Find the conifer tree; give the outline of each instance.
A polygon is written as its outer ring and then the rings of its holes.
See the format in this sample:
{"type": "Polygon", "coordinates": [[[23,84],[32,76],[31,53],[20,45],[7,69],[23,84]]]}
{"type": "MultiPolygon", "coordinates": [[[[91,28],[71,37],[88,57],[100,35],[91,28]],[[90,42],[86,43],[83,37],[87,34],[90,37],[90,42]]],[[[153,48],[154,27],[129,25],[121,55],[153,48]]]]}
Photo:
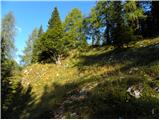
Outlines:
{"type": "Polygon", "coordinates": [[[38,31],[38,38],[44,33],[42,25],[41,25],[38,31]]]}
{"type": "Polygon", "coordinates": [[[1,100],[2,116],[0,117],[5,118],[7,118],[9,113],[10,109],[9,107],[12,102],[14,88],[17,86],[13,84],[13,79],[12,81],[10,77],[14,75],[13,70],[15,70],[17,66],[16,62],[13,60],[15,49],[14,42],[14,38],[16,34],[15,19],[15,18],[12,12],[10,12],[2,19],[1,34],[1,68],[1,100]]]}
{"type": "Polygon", "coordinates": [[[112,42],[112,37],[111,30],[112,32],[111,28],[112,30],[112,24],[114,23],[113,19],[114,11],[114,5],[113,7],[114,1],[99,1],[96,6],[97,15],[100,20],[100,25],[101,25],[100,27],[104,29],[103,36],[102,34],[103,38],[103,44],[111,44],[112,42]]]}
{"type": "Polygon", "coordinates": [[[22,57],[22,61],[20,62],[24,65],[28,65],[32,63],[31,62],[33,58],[31,57],[35,56],[33,54],[33,46],[38,37],[39,33],[38,29],[36,27],[31,34],[26,42],[26,46],[23,52],[24,54],[22,57]]]}
{"type": "Polygon", "coordinates": [[[134,1],[126,1],[126,3],[124,5],[125,14],[125,18],[127,22],[128,26],[130,26],[133,30],[135,33],[135,34],[139,34],[140,30],[140,20],[145,18],[144,12],[142,8],[140,6],[138,2],[134,1]]]}
{"type": "Polygon", "coordinates": [[[14,37],[16,34],[15,20],[14,16],[12,12],[9,12],[2,20],[1,34],[1,38],[2,46],[4,48],[1,48],[5,50],[3,52],[5,53],[0,53],[3,55],[4,54],[5,59],[6,58],[10,58],[9,59],[13,58],[14,53],[15,49],[14,42],[14,37]]]}
{"type": "Polygon", "coordinates": [[[38,38],[39,40],[44,33],[42,25],[41,25],[38,31],[37,39],[35,39],[34,43],[33,41],[33,45],[32,56],[31,63],[36,63],[38,58],[37,53],[37,46],[38,48],[37,44],[38,38]]]}
{"type": "Polygon", "coordinates": [[[124,18],[125,14],[123,12],[123,5],[121,1],[115,1],[113,5],[114,5],[114,10],[113,19],[114,23],[112,25],[112,33],[113,41],[114,45],[118,47],[118,48],[123,47],[123,44],[128,42],[132,39],[133,31],[131,27],[127,26],[127,24],[125,22],[125,16],[124,18]]]}
{"type": "Polygon", "coordinates": [[[101,32],[100,31],[100,20],[98,18],[97,12],[95,8],[92,8],[90,13],[89,17],[85,18],[84,22],[86,22],[83,24],[87,24],[85,26],[86,30],[87,31],[85,31],[88,37],[88,38],[92,40],[92,45],[96,45],[96,46],[100,45],[101,32]]]}
{"type": "Polygon", "coordinates": [[[74,47],[74,48],[83,45],[81,44],[85,44],[85,40],[83,32],[83,16],[80,10],[76,8],[75,8],[73,9],[72,9],[70,13],[66,16],[63,26],[64,26],[65,36],[64,41],[65,39],[65,44],[69,47],[74,47]]]}
{"type": "Polygon", "coordinates": [[[63,39],[63,29],[62,24],[60,19],[59,14],[57,7],[55,7],[53,12],[52,13],[51,18],[49,20],[48,25],[48,30],[38,39],[37,40],[35,44],[36,48],[35,52],[36,56],[37,56],[36,61],[45,63],[44,62],[48,63],[50,62],[54,62],[58,64],[61,64],[60,60],[61,60],[62,55],[64,54],[65,48],[63,42],[64,44],[62,37],[63,39]]]}
{"type": "Polygon", "coordinates": [[[62,25],[59,14],[57,7],[55,7],[53,12],[52,13],[51,17],[48,22],[48,29],[52,29],[55,28],[56,30],[56,27],[61,27],[62,25]]]}

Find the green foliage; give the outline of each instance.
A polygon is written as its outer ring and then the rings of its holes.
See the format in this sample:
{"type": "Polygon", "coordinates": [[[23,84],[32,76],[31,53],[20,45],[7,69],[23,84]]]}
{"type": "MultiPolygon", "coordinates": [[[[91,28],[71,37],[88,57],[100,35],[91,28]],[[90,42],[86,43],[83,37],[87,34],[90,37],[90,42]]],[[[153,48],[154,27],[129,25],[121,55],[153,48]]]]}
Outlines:
{"type": "Polygon", "coordinates": [[[112,36],[112,32],[114,21],[113,22],[114,14],[114,1],[99,1],[96,6],[97,15],[100,20],[101,27],[104,29],[104,32],[102,32],[103,39],[103,43],[104,45],[108,44],[108,45],[112,43],[113,39],[112,36]]]}
{"type": "Polygon", "coordinates": [[[53,12],[52,13],[51,17],[48,22],[48,29],[53,29],[59,27],[63,26],[62,25],[59,14],[57,7],[55,7],[53,12]]]}
{"type": "Polygon", "coordinates": [[[83,18],[82,14],[80,10],[76,8],[75,8],[73,9],[72,9],[70,13],[66,16],[63,26],[64,26],[64,32],[65,30],[64,38],[63,38],[65,41],[65,46],[66,44],[68,48],[73,48],[80,47],[82,45],[86,44],[86,40],[84,36],[83,29],[83,18]]]}
{"type": "Polygon", "coordinates": [[[126,1],[125,5],[124,3],[125,15],[125,19],[126,19],[128,23],[128,27],[129,25],[134,31],[138,31],[140,28],[140,23],[139,23],[141,19],[144,19],[145,17],[143,9],[139,6],[138,7],[138,2],[134,1],[126,1]]]}
{"type": "Polygon", "coordinates": [[[38,38],[41,37],[42,34],[44,33],[42,25],[41,25],[38,32],[38,38]]]}
{"type": "Polygon", "coordinates": [[[114,38],[113,45],[120,48],[124,46],[123,45],[128,43],[133,40],[134,40],[133,34],[133,30],[130,28],[126,26],[120,25],[121,26],[117,26],[113,31],[113,34],[114,38]]]}
{"type": "Polygon", "coordinates": [[[38,40],[38,35],[39,37],[41,33],[42,35],[41,31],[42,33],[42,27],[38,32],[38,30],[36,27],[32,32],[31,34],[26,42],[26,47],[24,49],[23,53],[24,55],[22,57],[22,61],[20,62],[24,65],[28,65],[32,63],[31,62],[33,55],[33,46],[36,41],[37,38],[38,40]]]}
{"type": "Polygon", "coordinates": [[[40,39],[40,38],[44,33],[42,25],[41,25],[38,31],[38,35],[37,39],[35,39],[32,46],[33,46],[32,51],[32,56],[31,63],[34,63],[38,61],[37,59],[38,59],[37,53],[38,49],[41,49],[36,47],[38,47],[37,44],[38,39],[40,39]]]}
{"type": "MultiPolygon", "coordinates": [[[[59,9],[55,8],[52,14],[51,18],[48,23],[49,23],[49,25],[48,29],[45,33],[41,32],[42,34],[39,39],[37,39],[34,45],[33,52],[33,57],[32,62],[38,62],[47,63],[60,61],[61,58],[67,55],[68,48],[71,47],[68,45],[72,45],[70,43],[71,40],[73,44],[73,39],[70,39],[70,37],[66,36],[68,33],[66,34],[64,33],[62,24],[61,23],[59,15],[58,10],[59,9]]],[[[40,28],[39,32],[42,31],[40,28]]],[[[72,34],[71,37],[73,37],[72,34]]]]}
{"type": "MultiPolygon", "coordinates": [[[[143,9],[139,6],[138,7],[138,2],[134,1],[124,1],[126,2],[118,1],[98,1],[95,8],[96,9],[95,13],[96,13],[94,17],[92,18],[98,18],[99,22],[99,23],[96,29],[95,27],[95,32],[97,30],[101,30],[100,32],[102,37],[101,40],[103,40],[103,44],[113,44],[116,46],[122,47],[124,43],[126,43],[130,41],[134,38],[133,35],[138,33],[136,32],[139,31],[140,27],[140,23],[139,20],[145,18],[143,9]]],[[[93,28],[89,31],[94,30],[93,28]]],[[[92,11],[91,12],[92,14],[92,11]]],[[[92,24],[93,26],[93,23],[92,24]]]]}
{"type": "MultiPolygon", "coordinates": [[[[2,87],[2,92],[5,88],[5,87],[9,87],[11,85],[7,84],[9,83],[8,78],[8,77],[12,76],[12,73],[14,65],[11,54],[13,54],[14,44],[15,28],[15,19],[12,13],[11,12],[9,13],[3,18],[2,23],[2,27],[1,31],[2,35],[1,42],[1,69],[2,67],[1,72],[1,78],[3,79],[1,79],[3,86],[6,86],[4,87],[2,87]]],[[[2,97],[3,100],[5,100],[5,97],[2,97]]],[[[6,92],[8,91],[6,90],[5,90],[6,92]]],[[[5,95],[5,92],[4,93],[5,95]]]]}
{"type": "Polygon", "coordinates": [[[33,56],[33,62],[51,62],[56,62],[59,58],[61,55],[65,54],[65,50],[66,50],[64,46],[64,42],[62,38],[63,38],[63,31],[57,8],[55,8],[52,15],[50,20],[49,21],[49,27],[47,31],[43,34],[41,36],[39,39],[37,39],[34,45],[33,56]]]}
{"type": "Polygon", "coordinates": [[[12,13],[10,12],[3,18],[2,23],[2,27],[1,31],[2,35],[1,42],[1,77],[1,96],[2,114],[2,118],[7,118],[7,115],[11,112],[12,112],[9,106],[13,102],[12,99],[14,96],[15,89],[13,89],[17,86],[14,83],[13,79],[11,79],[15,74],[16,71],[19,71],[19,66],[12,57],[13,57],[14,51],[15,50],[14,43],[14,39],[16,31],[15,26],[15,19],[12,13]]]}
{"type": "Polygon", "coordinates": [[[1,39],[3,54],[2,52],[0,53],[4,55],[4,57],[8,58],[12,58],[14,55],[15,48],[14,43],[14,36],[16,35],[15,20],[15,19],[12,12],[9,12],[2,20],[1,35],[1,39]]]}
{"type": "Polygon", "coordinates": [[[100,19],[98,17],[97,12],[95,8],[92,8],[90,13],[89,17],[85,18],[84,22],[85,32],[88,37],[88,38],[92,40],[92,45],[100,45],[100,41],[102,34],[101,36],[101,32],[100,30],[101,26],[100,19]]]}
{"type": "Polygon", "coordinates": [[[60,55],[63,54],[65,49],[64,48],[62,39],[63,35],[62,33],[62,29],[49,29],[46,33],[45,32],[39,40],[37,40],[37,44],[39,51],[37,52],[38,54],[38,62],[42,62],[40,61],[47,62],[56,62],[58,58],[59,53],[60,55]]]}

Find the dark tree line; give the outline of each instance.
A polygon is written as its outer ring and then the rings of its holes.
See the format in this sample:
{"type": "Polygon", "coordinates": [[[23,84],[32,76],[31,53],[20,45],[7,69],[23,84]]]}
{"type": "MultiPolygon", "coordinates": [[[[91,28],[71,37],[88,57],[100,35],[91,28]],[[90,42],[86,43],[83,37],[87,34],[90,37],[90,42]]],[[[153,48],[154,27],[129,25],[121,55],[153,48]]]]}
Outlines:
{"type": "Polygon", "coordinates": [[[142,2],[141,5],[145,10],[145,7],[146,9],[146,12],[144,14],[146,15],[146,19],[141,21],[141,33],[143,37],[151,37],[158,36],[159,34],[159,2],[157,1],[151,1],[153,2],[147,1],[149,2],[142,2]],[[146,7],[146,6],[150,6],[149,8],[146,8],[146,7]]]}

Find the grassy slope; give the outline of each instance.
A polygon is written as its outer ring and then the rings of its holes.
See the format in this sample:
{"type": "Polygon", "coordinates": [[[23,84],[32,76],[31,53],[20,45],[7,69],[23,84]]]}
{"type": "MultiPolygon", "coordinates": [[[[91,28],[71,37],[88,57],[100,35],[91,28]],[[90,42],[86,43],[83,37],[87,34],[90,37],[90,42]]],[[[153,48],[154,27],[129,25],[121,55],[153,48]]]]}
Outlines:
{"type": "Polygon", "coordinates": [[[47,64],[36,64],[26,67],[22,72],[22,84],[26,89],[29,85],[32,90],[31,94],[33,99],[27,102],[28,106],[21,113],[21,118],[158,118],[158,92],[156,92],[155,88],[158,87],[159,71],[158,60],[159,62],[158,52],[158,48],[155,47],[159,42],[158,38],[154,39],[148,39],[130,43],[129,48],[125,48],[120,51],[115,49],[111,46],[105,47],[88,49],[86,52],[82,52],[78,53],[76,50],[71,52],[69,57],[65,60],[62,61],[63,65],[47,64]],[[137,86],[140,85],[143,87],[142,96],[138,99],[131,96],[127,93],[127,89],[131,86],[137,86]]]}

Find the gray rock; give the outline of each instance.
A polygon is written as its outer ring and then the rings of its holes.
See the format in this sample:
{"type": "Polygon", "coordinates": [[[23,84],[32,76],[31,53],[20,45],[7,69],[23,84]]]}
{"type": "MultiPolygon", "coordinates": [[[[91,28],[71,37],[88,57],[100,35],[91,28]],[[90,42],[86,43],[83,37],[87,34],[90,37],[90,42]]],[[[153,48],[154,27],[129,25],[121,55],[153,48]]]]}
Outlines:
{"type": "Polygon", "coordinates": [[[71,113],[70,116],[72,118],[76,118],[78,116],[77,113],[71,113]]]}
{"type": "Polygon", "coordinates": [[[136,86],[132,85],[134,86],[130,86],[127,90],[127,91],[129,94],[137,99],[141,97],[142,95],[142,91],[143,89],[141,85],[136,86]]]}
{"type": "Polygon", "coordinates": [[[159,92],[159,87],[156,87],[155,90],[158,94],[159,92]]]}

